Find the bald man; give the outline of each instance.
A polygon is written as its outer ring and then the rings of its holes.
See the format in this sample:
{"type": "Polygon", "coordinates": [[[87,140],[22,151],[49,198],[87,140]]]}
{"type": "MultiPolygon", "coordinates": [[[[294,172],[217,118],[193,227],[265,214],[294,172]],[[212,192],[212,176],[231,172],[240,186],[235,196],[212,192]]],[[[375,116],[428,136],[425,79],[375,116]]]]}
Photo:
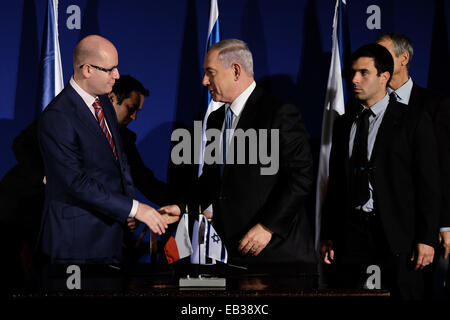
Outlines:
{"type": "Polygon", "coordinates": [[[50,263],[75,264],[116,264],[122,261],[122,250],[123,232],[127,225],[133,226],[136,219],[145,222],[151,230],[159,234],[164,233],[168,225],[163,216],[149,206],[136,201],[130,171],[120,138],[116,115],[107,95],[119,77],[117,50],[111,42],[101,36],[93,35],[81,40],[75,49],[73,59],[74,74],[65,88],[45,109],[39,121],[39,141],[44,163],[46,179],[45,201],[40,234],[40,242],[44,256],[49,257],[50,263]]]}

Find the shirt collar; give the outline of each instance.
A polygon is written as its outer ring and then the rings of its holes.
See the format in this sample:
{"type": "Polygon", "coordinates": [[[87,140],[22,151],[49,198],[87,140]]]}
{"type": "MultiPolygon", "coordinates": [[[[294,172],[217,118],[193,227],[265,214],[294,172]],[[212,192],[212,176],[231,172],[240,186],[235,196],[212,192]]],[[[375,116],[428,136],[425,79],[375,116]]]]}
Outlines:
{"type": "MultiPolygon", "coordinates": [[[[383,113],[386,109],[389,103],[389,94],[386,94],[384,97],[372,106],[371,105],[370,109],[374,115],[374,117],[377,117],[378,115],[383,113]]],[[[367,107],[362,106],[365,108],[367,107]]]]}
{"type": "Polygon", "coordinates": [[[408,104],[409,102],[410,97],[413,85],[413,82],[410,76],[408,80],[408,81],[404,83],[401,87],[396,90],[391,89],[393,88],[388,87],[387,90],[389,94],[394,91],[397,94],[398,98],[398,102],[400,102],[404,104],[408,104]]]}
{"type": "Polygon", "coordinates": [[[249,97],[255,88],[256,84],[254,80],[238,97],[234,100],[230,106],[231,109],[236,117],[239,117],[249,97]]]}
{"type": "Polygon", "coordinates": [[[81,97],[88,107],[91,107],[92,105],[98,97],[94,97],[81,88],[76,82],[72,76],[69,82],[70,84],[73,88],[81,97]]]}

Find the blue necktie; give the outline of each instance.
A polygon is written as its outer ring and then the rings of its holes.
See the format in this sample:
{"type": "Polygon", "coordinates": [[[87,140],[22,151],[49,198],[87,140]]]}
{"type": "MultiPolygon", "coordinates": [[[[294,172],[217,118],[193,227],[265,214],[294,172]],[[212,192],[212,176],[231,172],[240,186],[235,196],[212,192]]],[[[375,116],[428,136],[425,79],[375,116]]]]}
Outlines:
{"type": "Polygon", "coordinates": [[[223,146],[223,154],[222,152],[223,158],[223,163],[221,167],[221,173],[223,173],[223,169],[226,162],[228,139],[230,132],[231,127],[232,129],[233,113],[230,107],[228,107],[226,112],[225,123],[223,134],[222,144],[223,146]]]}

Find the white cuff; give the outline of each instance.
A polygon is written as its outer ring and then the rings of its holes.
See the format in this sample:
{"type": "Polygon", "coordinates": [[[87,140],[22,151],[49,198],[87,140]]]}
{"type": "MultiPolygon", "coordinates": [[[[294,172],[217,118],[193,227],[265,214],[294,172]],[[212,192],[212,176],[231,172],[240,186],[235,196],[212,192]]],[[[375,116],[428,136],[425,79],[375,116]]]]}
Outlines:
{"type": "Polygon", "coordinates": [[[133,203],[129,216],[130,218],[134,218],[137,212],[139,202],[137,200],[133,199],[133,203]]]}

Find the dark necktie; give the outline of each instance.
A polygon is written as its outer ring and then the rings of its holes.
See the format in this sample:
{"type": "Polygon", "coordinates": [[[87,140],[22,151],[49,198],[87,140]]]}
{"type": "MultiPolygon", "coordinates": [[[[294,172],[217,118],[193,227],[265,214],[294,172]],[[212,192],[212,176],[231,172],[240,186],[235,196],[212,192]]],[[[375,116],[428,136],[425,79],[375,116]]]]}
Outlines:
{"type": "Polygon", "coordinates": [[[393,91],[389,94],[390,100],[391,101],[399,101],[400,99],[400,97],[398,95],[395,91],[393,91]]]}
{"type": "Polygon", "coordinates": [[[113,152],[115,158],[117,161],[117,154],[113,138],[112,137],[107,128],[104,116],[103,109],[98,98],[97,97],[95,101],[93,104],[94,110],[95,108],[95,113],[101,129],[105,135],[106,138],[113,152]]]}
{"type": "Polygon", "coordinates": [[[352,178],[352,191],[353,207],[362,206],[370,199],[369,186],[369,167],[367,150],[368,146],[369,116],[373,114],[371,110],[365,108],[356,119],[356,132],[354,140],[351,160],[353,171],[352,178]]]}

